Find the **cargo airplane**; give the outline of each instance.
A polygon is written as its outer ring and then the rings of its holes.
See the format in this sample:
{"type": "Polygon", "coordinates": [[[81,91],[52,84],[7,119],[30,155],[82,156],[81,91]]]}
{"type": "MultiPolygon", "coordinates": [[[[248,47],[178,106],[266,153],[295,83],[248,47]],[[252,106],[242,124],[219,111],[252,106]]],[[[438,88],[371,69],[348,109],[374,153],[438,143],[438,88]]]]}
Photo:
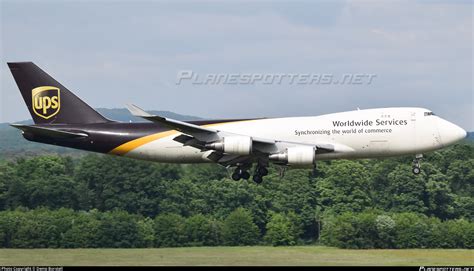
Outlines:
{"type": "Polygon", "coordinates": [[[233,180],[249,179],[252,171],[255,183],[261,183],[263,176],[268,174],[268,167],[270,163],[278,164],[283,169],[290,167],[305,167],[314,168],[318,160],[339,159],[376,158],[404,155],[414,155],[413,166],[413,174],[419,174],[422,153],[439,149],[452,144],[466,137],[466,131],[456,125],[437,116],[429,109],[406,107],[370,109],[336,113],[318,116],[300,117],[180,121],[148,113],[134,105],[128,105],[129,111],[134,115],[150,121],[134,123],[120,122],[110,120],[101,115],[32,62],[16,62],[8,65],[34,121],[34,125],[11,124],[14,127],[20,129],[27,140],[90,151],[153,161],[172,163],[216,163],[229,168],[235,168],[231,176],[233,180]]]}

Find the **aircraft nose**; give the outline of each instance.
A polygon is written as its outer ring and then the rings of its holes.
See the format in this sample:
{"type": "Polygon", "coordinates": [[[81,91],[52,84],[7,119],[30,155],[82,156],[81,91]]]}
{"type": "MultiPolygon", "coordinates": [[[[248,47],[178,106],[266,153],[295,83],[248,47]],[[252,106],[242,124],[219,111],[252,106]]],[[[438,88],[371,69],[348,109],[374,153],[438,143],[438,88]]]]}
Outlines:
{"type": "Polygon", "coordinates": [[[460,127],[448,121],[441,119],[438,123],[438,129],[442,143],[446,146],[446,145],[450,145],[455,143],[460,140],[464,139],[467,135],[466,131],[460,127]]]}

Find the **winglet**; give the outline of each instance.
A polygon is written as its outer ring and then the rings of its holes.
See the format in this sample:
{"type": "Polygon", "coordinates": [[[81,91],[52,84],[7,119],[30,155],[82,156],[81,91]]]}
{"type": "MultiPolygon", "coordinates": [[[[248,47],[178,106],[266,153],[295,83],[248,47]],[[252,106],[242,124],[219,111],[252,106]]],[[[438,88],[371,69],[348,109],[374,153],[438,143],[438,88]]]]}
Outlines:
{"type": "Polygon", "coordinates": [[[126,104],[126,106],[130,113],[135,116],[140,117],[153,117],[153,115],[152,115],[135,105],[131,104],[126,104]]]}

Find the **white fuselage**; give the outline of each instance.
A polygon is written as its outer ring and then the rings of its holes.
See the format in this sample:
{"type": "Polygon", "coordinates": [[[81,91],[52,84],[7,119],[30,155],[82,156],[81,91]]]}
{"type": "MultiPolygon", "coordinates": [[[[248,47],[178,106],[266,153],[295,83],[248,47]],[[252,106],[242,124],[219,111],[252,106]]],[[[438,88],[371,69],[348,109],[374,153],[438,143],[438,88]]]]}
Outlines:
{"type": "MultiPolygon", "coordinates": [[[[438,149],[454,143],[466,136],[466,132],[461,128],[432,114],[430,110],[419,108],[380,108],[345,112],[309,117],[298,117],[263,119],[223,123],[209,125],[218,130],[258,138],[262,138],[288,142],[298,144],[330,144],[336,147],[333,152],[317,154],[317,160],[342,158],[346,159],[384,157],[411,154],[417,154],[438,149]]],[[[181,134],[176,131],[162,132],[163,135],[132,150],[125,155],[129,157],[164,162],[194,163],[211,162],[206,158],[206,152],[189,146],[184,146],[172,139],[181,134]]]]}

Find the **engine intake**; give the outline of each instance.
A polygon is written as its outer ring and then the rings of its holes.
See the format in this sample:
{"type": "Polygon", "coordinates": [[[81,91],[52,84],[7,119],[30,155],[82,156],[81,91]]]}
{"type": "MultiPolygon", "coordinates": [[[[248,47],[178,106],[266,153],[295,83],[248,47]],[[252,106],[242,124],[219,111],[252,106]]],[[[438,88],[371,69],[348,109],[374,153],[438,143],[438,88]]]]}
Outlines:
{"type": "Polygon", "coordinates": [[[207,144],[206,145],[207,148],[219,151],[230,154],[243,155],[249,155],[252,151],[252,138],[247,136],[228,136],[230,137],[225,137],[220,141],[215,142],[207,144]]]}
{"type": "Polygon", "coordinates": [[[270,160],[283,162],[289,164],[287,165],[303,166],[307,165],[311,165],[315,163],[316,153],[316,148],[309,146],[303,146],[301,147],[293,147],[287,148],[285,152],[270,155],[269,158],[270,160]]]}

